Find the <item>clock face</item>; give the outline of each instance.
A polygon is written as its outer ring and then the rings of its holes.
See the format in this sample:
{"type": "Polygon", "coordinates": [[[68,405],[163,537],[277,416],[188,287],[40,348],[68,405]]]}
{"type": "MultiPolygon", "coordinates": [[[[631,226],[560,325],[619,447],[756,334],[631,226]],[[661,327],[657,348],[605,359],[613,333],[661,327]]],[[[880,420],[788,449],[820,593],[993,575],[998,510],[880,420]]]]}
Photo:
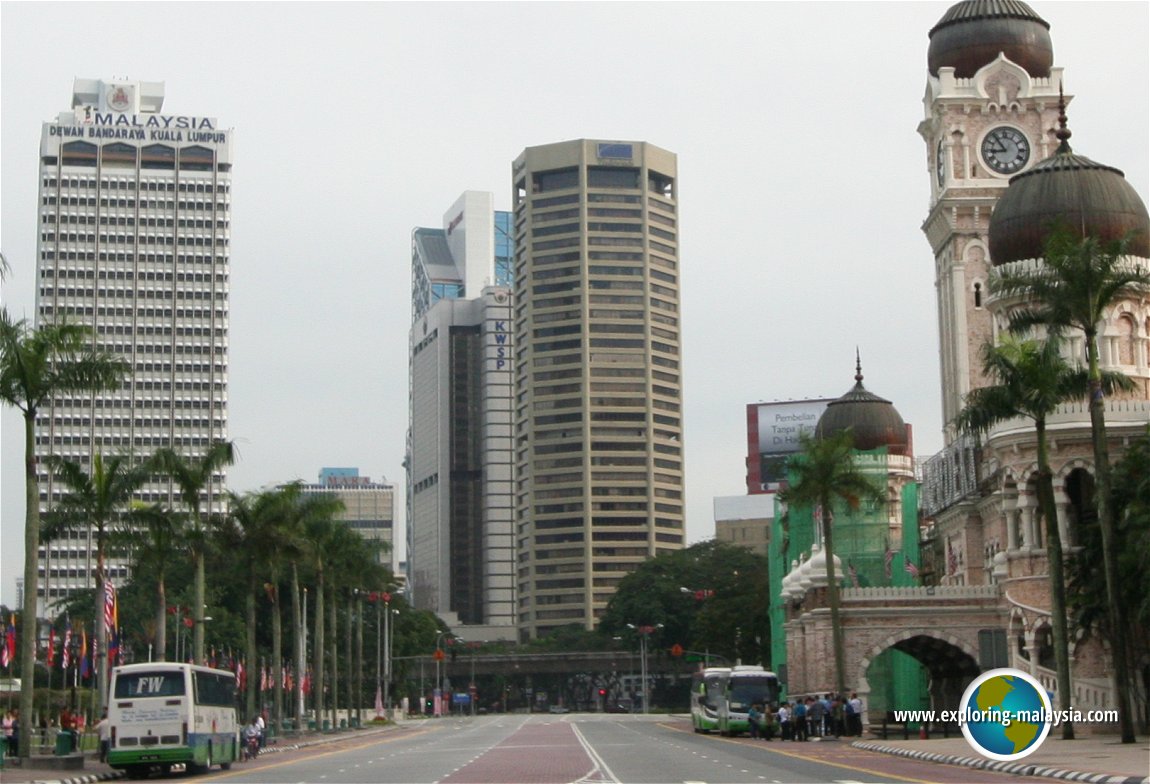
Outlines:
{"type": "Polygon", "coordinates": [[[936,150],[936,174],[938,186],[941,188],[945,182],[945,162],[943,157],[944,153],[943,142],[939,140],[936,150]]]}
{"type": "Polygon", "coordinates": [[[983,140],[981,147],[983,160],[991,170],[1001,174],[1013,174],[1019,172],[1028,162],[1030,155],[1030,145],[1024,134],[1013,127],[1002,126],[990,130],[983,140]]]}

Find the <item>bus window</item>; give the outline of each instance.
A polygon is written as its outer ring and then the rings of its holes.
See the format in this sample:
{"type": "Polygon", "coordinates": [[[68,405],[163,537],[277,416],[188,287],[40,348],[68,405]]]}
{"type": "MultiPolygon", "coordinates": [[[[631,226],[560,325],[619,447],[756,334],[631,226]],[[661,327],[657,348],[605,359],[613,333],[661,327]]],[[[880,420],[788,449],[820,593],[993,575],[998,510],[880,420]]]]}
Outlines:
{"type": "Polygon", "coordinates": [[[152,671],[136,674],[120,673],[116,679],[114,696],[118,699],[123,699],[151,697],[183,696],[185,692],[185,682],[184,673],[180,671],[152,671]]]}

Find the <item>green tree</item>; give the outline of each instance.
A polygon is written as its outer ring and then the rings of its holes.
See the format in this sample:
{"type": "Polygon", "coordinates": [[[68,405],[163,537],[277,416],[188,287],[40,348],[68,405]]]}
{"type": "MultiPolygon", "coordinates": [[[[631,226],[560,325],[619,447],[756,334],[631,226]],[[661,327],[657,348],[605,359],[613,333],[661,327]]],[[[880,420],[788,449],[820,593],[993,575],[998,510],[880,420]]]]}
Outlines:
{"type": "MultiPolygon", "coordinates": [[[[1061,343],[1055,336],[1043,341],[1017,339],[1007,334],[1002,336],[998,345],[987,343],[982,350],[984,375],[997,382],[970,392],[955,423],[965,433],[985,434],[996,424],[1018,417],[1034,420],[1036,435],[1037,483],[1039,510],[1046,523],[1050,584],[1051,615],[1060,708],[1069,712],[1072,693],[1068,641],[1064,554],[1055,506],[1053,476],[1046,433],[1047,418],[1063,403],[1080,397],[1088,384],[1087,374],[1069,365],[1061,354],[1061,343]]],[[[1105,373],[1103,381],[1108,388],[1133,385],[1125,376],[1105,373]]],[[[1063,739],[1074,739],[1074,723],[1067,721],[1062,724],[1063,739]]]]}
{"type": "Polygon", "coordinates": [[[791,506],[816,507],[822,510],[824,550],[826,561],[827,594],[830,613],[837,693],[846,693],[843,641],[839,605],[839,582],[834,566],[833,530],[834,509],[844,504],[853,509],[864,503],[884,505],[886,500],[883,488],[855,462],[853,431],[849,428],[825,438],[817,439],[807,434],[801,434],[801,453],[787,465],[793,480],[779,492],[779,500],[791,506]]]}
{"type": "Polygon", "coordinates": [[[21,683],[20,714],[21,757],[29,757],[31,753],[33,695],[37,631],[37,564],[40,536],[39,485],[35,447],[35,425],[40,408],[59,395],[116,389],[127,372],[127,366],[115,355],[93,345],[89,331],[81,326],[67,323],[47,324],[37,328],[30,327],[25,320],[14,320],[4,308],[0,313],[0,400],[20,411],[24,420],[25,462],[25,486],[24,599],[20,633],[21,671],[26,674],[21,683]]]}
{"type": "Polygon", "coordinates": [[[627,624],[663,626],[652,633],[650,643],[653,648],[669,648],[677,643],[687,650],[704,653],[731,662],[740,659],[746,662],[769,664],[770,647],[766,558],[736,545],[711,540],[692,545],[679,551],[662,554],[645,562],[621,580],[598,625],[599,642],[567,646],[567,650],[604,647],[604,639],[628,635],[627,624]]]}
{"type": "Polygon", "coordinates": [[[1023,333],[1040,324],[1052,331],[1075,329],[1083,332],[1089,377],[1088,396],[1095,467],[1096,495],[1104,568],[1114,639],[1112,655],[1117,691],[1120,731],[1123,744],[1136,742],[1130,698],[1130,675],[1122,595],[1118,580],[1116,522],[1112,504],[1112,485],[1105,417],[1105,393],[1097,343],[1098,331],[1107,310],[1117,301],[1150,289],[1150,274],[1129,259],[1129,238],[1105,243],[1093,237],[1080,238],[1066,227],[1057,227],[1047,239],[1043,264],[1011,270],[999,268],[989,282],[992,293],[1005,299],[1018,299],[1022,304],[1010,314],[1010,330],[1023,333]]]}
{"type": "MultiPolygon", "coordinates": [[[[1131,443],[1114,468],[1113,484],[1118,548],[1118,579],[1129,602],[1125,615],[1127,626],[1127,655],[1135,662],[1150,649],[1150,571],[1146,567],[1146,554],[1150,552],[1150,432],[1131,443]]],[[[1109,602],[1102,574],[1102,544],[1098,527],[1091,526],[1082,530],[1077,551],[1069,564],[1070,601],[1079,628],[1113,643],[1109,602]]],[[[1150,728],[1150,701],[1143,695],[1139,712],[1143,732],[1150,728]]]]}
{"type": "Polygon", "coordinates": [[[209,522],[201,512],[202,499],[217,472],[235,462],[235,448],[231,441],[216,441],[203,455],[185,455],[170,448],[161,449],[155,454],[158,467],[171,477],[177,488],[181,499],[189,514],[185,539],[190,549],[195,570],[192,614],[193,626],[193,659],[196,664],[204,664],[204,617],[206,587],[204,566],[205,552],[209,544],[209,522]]]}
{"type": "Polygon", "coordinates": [[[183,521],[179,514],[159,504],[147,504],[137,503],[131,509],[124,525],[113,533],[113,540],[122,543],[132,555],[133,571],[133,582],[141,582],[146,574],[155,581],[153,619],[154,630],[151,636],[154,654],[158,660],[167,660],[167,579],[170,566],[183,550],[183,521]]]}
{"type": "Polygon", "coordinates": [[[149,471],[149,463],[135,464],[129,457],[116,455],[105,460],[99,451],[92,457],[90,474],[80,463],[52,455],[47,462],[67,491],[49,516],[51,526],[74,530],[82,526],[94,528],[96,533],[95,607],[94,613],[97,648],[95,667],[99,708],[107,703],[108,667],[105,658],[108,652],[107,628],[104,622],[104,583],[106,579],[105,560],[108,535],[111,527],[130,506],[133,494],[146,482],[149,471]]]}

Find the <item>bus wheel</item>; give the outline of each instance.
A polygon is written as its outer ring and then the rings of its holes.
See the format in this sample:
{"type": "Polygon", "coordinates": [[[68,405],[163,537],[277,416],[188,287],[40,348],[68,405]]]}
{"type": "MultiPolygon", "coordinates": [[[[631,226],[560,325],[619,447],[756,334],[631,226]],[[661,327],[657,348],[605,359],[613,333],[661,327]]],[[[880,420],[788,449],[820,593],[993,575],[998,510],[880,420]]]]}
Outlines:
{"type": "Polygon", "coordinates": [[[135,779],[144,779],[148,777],[149,771],[148,767],[144,765],[130,765],[125,768],[125,772],[128,778],[135,779]]]}
{"type": "Polygon", "coordinates": [[[172,765],[167,763],[160,765],[161,774],[165,777],[169,776],[171,772],[172,765]]]}

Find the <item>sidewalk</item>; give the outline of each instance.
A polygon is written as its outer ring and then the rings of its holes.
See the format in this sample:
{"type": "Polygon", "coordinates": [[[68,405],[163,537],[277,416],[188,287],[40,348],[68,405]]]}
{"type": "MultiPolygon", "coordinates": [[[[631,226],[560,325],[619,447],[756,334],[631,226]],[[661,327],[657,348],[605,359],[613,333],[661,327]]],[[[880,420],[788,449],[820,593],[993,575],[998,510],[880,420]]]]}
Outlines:
{"type": "Polygon", "coordinates": [[[985,758],[973,750],[963,737],[944,739],[916,740],[901,740],[863,739],[850,744],[856,748],[942,763],[1035,776],[1102,784],[1150,784],[1150,742],[1142,735],[1136,744],[1121,744],[1115,735],[1092,735],[1069,741],[1064,741],[1051,734],[1037,751],[1017,762],[1001,762],[985,758]]]}
{"type": "MultiPolygon", "coordinates": [[[[83,769],[33,767],[29,768],[14,766],[11,758],[4,759],[4,768],[0,771],[0,784],[91,784],[98,782],[125,778],[125,773],[98,761],[96,755],[89,753],[84,755],[83,769]]],[[[325,733],[316,731],[281,738],[266,747],[260,754],[275,754],[315,745],[365,737],[392,729],[399,725],[391,724],[381,727],[368,725],[361,729],[325,733]]]]}

